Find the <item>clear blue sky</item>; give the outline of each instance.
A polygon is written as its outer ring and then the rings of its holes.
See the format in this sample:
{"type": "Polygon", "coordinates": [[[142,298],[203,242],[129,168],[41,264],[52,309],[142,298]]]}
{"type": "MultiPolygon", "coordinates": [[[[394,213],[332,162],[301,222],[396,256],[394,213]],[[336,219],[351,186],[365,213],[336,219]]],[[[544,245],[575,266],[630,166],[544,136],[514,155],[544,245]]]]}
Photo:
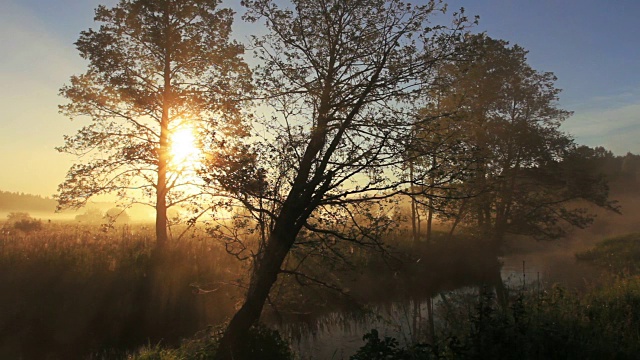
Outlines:
{"type": "MultiPolygon", "coordinates": [[[[450,0],[450,10],[465,7],[469,15],[480,15],[480,23],[476,31],[486,31],[490,37],[505,39],[530,51],[529,62],[536,70],[553,72],[558,76],[557,86],[562,89],[560,104],[565,109],[574,111],[575,115],[565,123],[564,130],[574,135],[578,142],[592,146],[602,145],[618,154],[630,152],[640,153],[640,11],[640,0],[450,0]]],[[[0,142],[0,189],[51,195],[62,180],[72,159],[55,151],[53,147],[62,145],[64,134],[73,134],[80,125],[57,114],[57,105],[63,101],[58,95],[58,89],[68,81],[70,75],[82,73],[85,68],[73,45],[80,31],[92,26],[93,10],[98,4],[115,5],[115,0],[1,0],[0,5],[0,84],[0,142]]],[[[249,27],[239,21],[235,24],[238,33],[247,34],[249,27]]],[[[239,0],[223,2],[239,10],[239,0]]]]}

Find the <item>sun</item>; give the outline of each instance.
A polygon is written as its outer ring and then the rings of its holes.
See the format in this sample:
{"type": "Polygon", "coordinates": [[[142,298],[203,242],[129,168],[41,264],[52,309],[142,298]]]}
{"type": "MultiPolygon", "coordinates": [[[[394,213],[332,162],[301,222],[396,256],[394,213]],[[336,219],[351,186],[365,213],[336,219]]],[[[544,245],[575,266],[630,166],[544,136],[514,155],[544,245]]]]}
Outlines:
{"type": "Polygon", "coordinates": [[[188,126],[182,126],[174,131],[171,135],[170,140],[170,148],[171,162],[173,166],[178,169],[194,169],[199,161],[201,152],[195,134],[194,129],[188,126]]]}

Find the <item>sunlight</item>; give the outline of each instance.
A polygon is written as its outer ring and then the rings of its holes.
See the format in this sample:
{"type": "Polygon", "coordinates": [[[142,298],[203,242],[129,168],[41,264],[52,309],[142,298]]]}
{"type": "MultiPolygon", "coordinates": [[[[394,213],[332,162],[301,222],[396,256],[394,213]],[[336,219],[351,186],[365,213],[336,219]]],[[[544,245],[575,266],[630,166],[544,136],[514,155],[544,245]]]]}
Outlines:
{"type": "Polygon", "coordinates": [[[181,170],[188,169],[195,169],[199,160],[201,151],[198,146],[194,130],[191,126],[183,126],[174,131],[170,139],[170,144],[171,163],[173,167],[181,170]]]}

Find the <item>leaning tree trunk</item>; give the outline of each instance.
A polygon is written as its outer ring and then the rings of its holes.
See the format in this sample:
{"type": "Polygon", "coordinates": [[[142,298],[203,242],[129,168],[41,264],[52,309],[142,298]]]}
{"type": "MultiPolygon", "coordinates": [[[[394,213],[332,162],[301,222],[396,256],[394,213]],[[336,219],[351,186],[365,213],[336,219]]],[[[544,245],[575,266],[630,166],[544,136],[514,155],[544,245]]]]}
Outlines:
{"type": "Polygon", "coordinates": [[[248,334],[250,327],[258,321],[272,286],[276,281],[284,260],[295,240],[297,232],[293,229],[295,225],[295,217],[293,212],[287,212],[279,217],[274,229],[270,236],[261,256],[256,261],[252,277],[246,297],[246,301],[233,317],[221,339],[215,360],[248,360],[242,351],[244,342],[248,334]]]}
{"type": "MultiPolygon", "coordinates": [[[[263,250],[256,259],[247,293],[245,302],[231,320],[220,341],[215,360],[251,360],[243,352],[243,343],[249,332],[250,327],[258,321],[272,286],[275,282],[286,257],[294,243],[300,230],[327,190],[332,178],[332,173],[324,178],[324,183],[313,193],[305,180],[312,161],[306,161],[307,168],[302,168],[277,218],[273,229],[263,250]]],[[[312,153],[314,144],[311,145],[307,153],[312,153]]],[[[323,143],[317,143],[314,148],[320,148],[323,143]]]]}

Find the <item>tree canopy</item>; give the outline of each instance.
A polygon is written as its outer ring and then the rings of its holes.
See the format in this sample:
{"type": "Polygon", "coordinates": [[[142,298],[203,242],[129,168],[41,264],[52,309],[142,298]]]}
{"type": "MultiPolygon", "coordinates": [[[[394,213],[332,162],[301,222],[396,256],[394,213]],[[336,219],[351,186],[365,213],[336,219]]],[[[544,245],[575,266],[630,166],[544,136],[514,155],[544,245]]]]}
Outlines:
{"type": "Polygon", "coordinates": [[[560,90],[555,87],[556,78],[552,73],[535,71],[527,62],[527,51],[518,45],[510,46],[507,41],[493,39],[484,34],[468,36],[460,45],[467,60],[448,63],[440,68],[438,77],[442,86],[438,89],[437,108],[432,105],[428,111],[437,112],[466,131],[457,133],[458,139],[466,145],[475,160],[462,181],[452,188],[440,213],[454,218],[454,227],[462,221],[479,231],[482,236],[495,240],[498,245],[507,233],[523,234],[541,238],[555,238],[561,236],[568,225],[582,227],[590,223],[592,217],[585,208],[576,205],[575,201],[582,200],[595,205],[615,210],[614,204],[608,201],[608,189],[603,179],[579,166],[580,152],[570,136],[560,130],[560,125],[572,113],[558,107],[557,101],[560,90]]]}
{"type": "Polygon", "coordinates": [[[90,122],[72,136],[65,136],[65,144],[57,150],[78,156],[78,162],[69,169],[66,179],[59,187],[57,198],[60,207],[80,207],[91,197],[100,194],[116,194],[126,201],[148,203],[156,208],[156,235],[160,245],[167,240],[167,208],[185,202],[193,196],[193,187],[203,185],[196,175],[198,159],[176,160],[177,133],[192,132],[190,143],[181,145],[207,149],[220,148],[219,144],[244,137],[240,104],[248,89],[249,71],[242,58],[244,47],[230,39],[233,11],[220,7],[219,0],[122,0],[112,8],[98,6],[94,20],[100,24],[99,28],[82,31],[76,44],[81,56],[89,62],[85,74],[73,76],[60,92],[70,102],[60,106],[60,111],[70,117],[88,117],[90,122]]]}
{"type": "Polygon", "coordinates": [[[444,61],[455,57],[456,50],[452,45],[462,37],[468,22],[462,13],[455,14],[452,26],[432,26],[431,19],[444,8],[441,2],[432,1],[418,7],[396,0],[369,0],[293,1],[290,8],[283,8],[273,0],[244,1],[248,11],[244,18],[254,21],[264,21],[269,31],[265,37],[255,38],[254,46],[260,65],[255,69],[256,87],[273,116],[267,116],[259,129],[264,140],[254,145],[251,157],[228,157],[215,160],[227,164],[222,175],[212,171],[212,179],[236,179],[221,185],[256,221],[261,237],[257,248],[247,248],[240,237],[224,233],[236,249],[252,255],[253,269],[245,303],[232,319],[223,338],[217,355],[219,359],[241,358],[241,342],[250,327],[259,317],[270,290],[280,273],[305,276],[297,271],[308,256],[292,259],[288,266],[283,267],[284,260],[293,251],[310,246],[338,252],[337,242],[349,242],[376,247],[380,245],[375,233],[385,214],[380,201],[403,191],[408,181],[400,175],[404,166],[405,145],[417,119],[418,104],[433,82],[434,70],[444,61]],[[339,226],[347,219],[354,226],[339,226]],[[372,202],[378,202],[378,207],[367,206],[372,202]],[[243,179],[258,179],[250,182],[243,179]]]}

